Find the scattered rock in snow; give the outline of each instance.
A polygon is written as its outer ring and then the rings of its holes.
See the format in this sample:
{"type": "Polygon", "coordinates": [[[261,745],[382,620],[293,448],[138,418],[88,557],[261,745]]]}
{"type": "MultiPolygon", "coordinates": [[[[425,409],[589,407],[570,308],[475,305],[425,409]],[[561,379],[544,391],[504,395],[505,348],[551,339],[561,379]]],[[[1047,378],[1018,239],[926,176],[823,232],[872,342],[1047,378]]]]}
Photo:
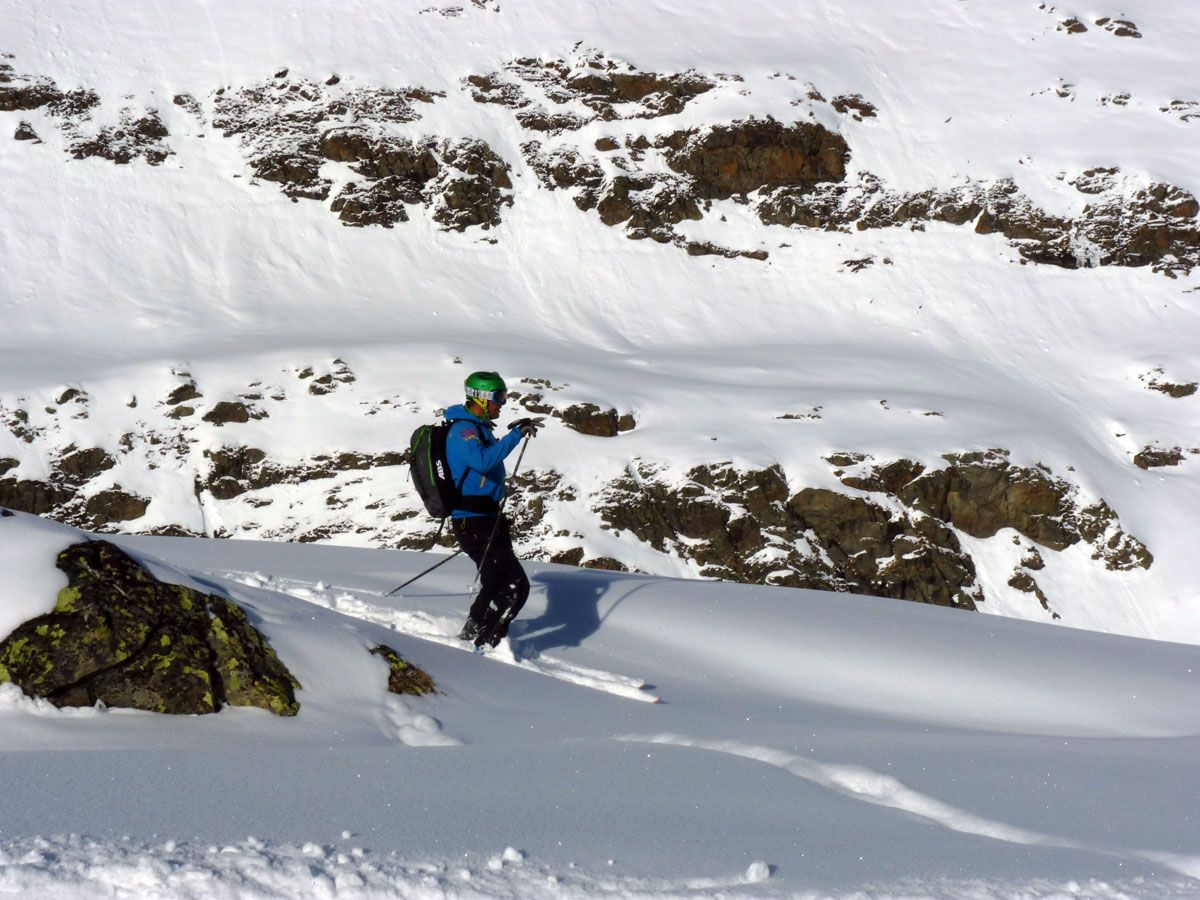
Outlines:
{"type": "Polygon", "coordinates": [[[342,128],[326,132],[321,139],[321,152],[326,158],[353,163],[354,172],[368,180],[347,183],[331,207],[347,225],[392,225],[409,219],[405,206],[422,204],[431,209],[434,220],[449,230],[461,231],[476,225],[485,230],[499,224],[501,207],[512,204],[510,168],[486,143],[475,139],[448,141],[430,137],[415,141],[392,137],[373,138],[363,128],[342,128]]]}
{"type": "Polygon", "coordinates": [[[1054,620],[1058,620],[1062,617],[1052,610],[1046,596],[1032,575],[1028,572],[1018,567],[1008,581],[1008,585],[1024,593],[1030,593],[1035,595],[1043,609],[1049,613],[1054,620]]]}
{"type": "Polygon", "coordinates": [[[1120,19],[1116,19],[1106,16],[1095,20],[1094,24],[1114,36],[1121,37],[1141,38],[1142,36],[1135,23],[1129,20],[1120,19]]]}
{"type": "Polygon", "coordinates": [[[41,144],[41,141],[31,124],[25,121],[20,121],[13,135],[15,140],[22,141],[33,141],[41,144]]]}
{"type": "Polygon", "coordinates": [[[168,396],[165,403],[172,406],[188,401],[202,398],[203,396],[198,389],[195,382],[189,381],[175,388],[168,396]]]}
{"type": "Polygon", "coordinates": [[[1159,111],[1177,117],[1183,122],[1188,122],[1195,119],[1200,119],[1200,101],[1192,100],[1187,101],[1179,100],[1172,100],[1167,105],[1160,107],[1159,111]]]}
{"type": "Polygon", "coordinates": [[[608,58],[596,50],[576,50],[569,59],[518,58],[505,66],[502,71],[468,77],[463,84],[477,102],[499,104],[517,111],[517,120],[527,129],[552,133],[578,129],[590,121],[662,117],[678,113],[693,99],[715,87],[716,81],[692,71],[680,73],[658,73],[642,71],[625,62],[608,58]],[[550,111],[538,99],[542,96],[552,104],[587,108],[589,113],[550,111]]]}
{"type": "Polygon", "coordinates": [[[1148,444],[1143,450],[1134,455],[1133,462],[1138,468],[1145,469],[1179,465],[1185,458],[1183,449],[1179,447],[1165,448],[1148,444]]]}
{"type": "Polygon", "coordinates": [[[835,97],[829,103],[840,113],[850,115],[857,121],[861,121],[865,118],[876,118],[876,107],[865,99],[859,94],[849,94],[835,97]]]}
{"type": "Polygon", "coordinates": [[[370,650],[372,654],[380,656],[388,663],[390,670],[387,686],[388,691],[395,694],[404,694],[417,696],[437,692],[436,686],[432,678],[420,668],[402,658],[394,649],[386,645],[381,644],[370,650]]]}
{"type": "Polygon", "coordinates": [[[164,141],[169,135],[156,110],[144,110],[140,115],[128,108],[121,111],[119,125],[103,127],[94,135],[78,140],[71,144],[69,151],[76,160],[97,157],[109,160],[117,164],[127,164],[136,159],[144,159],[149,165],[159,165],[173,153],[164,141]]]}
{"type": "MultiPolygon", "coordinates": [[[[248,423],[252,417],[250,409],[246,404],[239,401],[218,401],[210,411],[203,416],[203,420],[217,426],[233,423],[248,423]]],[[[262,418],[266,414],[254,416],[256,418],[262,418]]]]}
{"type": "Polygon", "coordinates": [[[1160,367],[1139,376],[1139,380],[1143,382],[1147,389],[1163,393],[1175,399],[1181,399],[1195,394],[1198,387],[1197,382],[1179,383],[1168,381],[1163,378],[1164,370],[1160,367]]]}
{"type": "Polygon", "coordinates": [[[198,100],[190,93],[175,94],[172,100],[173,104],[180,107],[189,113],[198,120],[203,120],[203,114],[201,106],[198,100]]]}
{"type": "Polygon", "coordinates": [[[322,164],[321,139],[325,131],[340,126],[378,127],[385,124],[406,123],[420,118],[414,103],[430,103],[440,94],[420,88],[398,89],[379,87],[345,88],[342,84],[324,85],[305,79],[290,79],[285,76],[250,86],[221,88],[214,93],[213,125],[227,137],[237,137],[257,178],[278,183],[290,198],[327,199],[332,183],[319,173],[322,164]]]}

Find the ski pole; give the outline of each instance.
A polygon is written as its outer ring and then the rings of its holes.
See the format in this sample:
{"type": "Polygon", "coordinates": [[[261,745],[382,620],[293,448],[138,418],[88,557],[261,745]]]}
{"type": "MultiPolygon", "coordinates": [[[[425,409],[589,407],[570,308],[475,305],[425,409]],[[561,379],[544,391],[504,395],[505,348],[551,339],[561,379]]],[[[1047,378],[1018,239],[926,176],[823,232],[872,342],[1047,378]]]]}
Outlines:
{"type": "MultiPolygon", "coordinates": [[[[497,513],[496,519],[483,555],[477,568],[475,579],[472,584],[472,592],[482,576],[482,570],[485,564],[497,533],[504,507],[509,497],[506,495],[501,503],[497,513]]],[[[515,479],[517,473],[520,467],[527,446],[532,434],[525,437],[516,463],[510,477],[515,479]]]]}
{"type": "MultiPolygon", "coordinates": [[[[383,596],[391,596],[457,556],[463,551],[460,549],[454,553],[390,591],[383,596]]],[[[444,528],[446,519],[442,518],[441,522],[433,540],[431,547],[435,547],[444,528]]]]}
{"type": "Polygon", "coordinates": [[[428,574],[451,560],[462,553],[463,551],[459,549],[434,565],[428,568],[387,593],[383,596],[392,596],[404,588],[428,574]]]}

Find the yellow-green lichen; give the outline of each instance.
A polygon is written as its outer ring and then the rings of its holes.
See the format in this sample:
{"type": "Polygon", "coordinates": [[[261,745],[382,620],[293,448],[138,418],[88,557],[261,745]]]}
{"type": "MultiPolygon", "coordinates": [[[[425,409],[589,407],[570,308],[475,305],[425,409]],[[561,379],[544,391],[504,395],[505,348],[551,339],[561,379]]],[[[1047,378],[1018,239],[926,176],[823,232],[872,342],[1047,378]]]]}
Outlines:
{"type": "Polygon", "coordinates": [[[58,595],[54,612],[65,613],[74,612],[76,603],[81,598],[81,591],[79,587],[71,586],[61,590],[58,595]]]}

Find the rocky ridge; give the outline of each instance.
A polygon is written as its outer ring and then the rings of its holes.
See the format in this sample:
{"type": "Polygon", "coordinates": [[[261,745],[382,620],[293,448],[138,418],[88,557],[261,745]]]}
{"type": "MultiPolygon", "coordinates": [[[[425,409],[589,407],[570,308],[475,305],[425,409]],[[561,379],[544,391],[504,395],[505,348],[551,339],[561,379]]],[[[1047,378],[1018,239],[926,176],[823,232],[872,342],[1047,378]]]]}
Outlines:
{"type": "MultiPolygon", "coordinates": [[[[753,116],[691,128],[672,127],[671,118],[704,98],[751,92],[739,75],[647,71],[591,48],[578,47],[564,57],[518,57],[495,72],[467,75],[460,85],[475,101],[507,110],[527,136],[520,149],[542,189],[567,192],[577,207],[631,237],[679,246],[691,255],[767,260],[766,247],[735,248],[685,237],[680,224],[722,215],[720,203],[749,204],[764,225],[843,232],[899,227],[922,231],[930,223],[969,225],[977,235],[1003,235],[1023,262],[1077,269],[1109,265],[1143,267],[1174,277],[1200,266],[1200,203],[1183,189],[1099,166],[1057,176],[1076,200],[1077,213],[1067,216],[1044,211],[1009,179],[970,179],[954,187],[899,193],[873,174],[853,167],[847,135],[817,121],[817,110],[862,124],[878,117],[877,106],[859,94],[843,93],[828,101],[818,87],[781,73],[771,76],[798,82],[796,121],[753,116]],[[611,132],[582,147],[577,132],[594,122],[611,124],[611,132]]],[[[397,129],[421,120],[421,108],[446,95],[426,88],[361,85],[335,74],[320,81],[291,75],[285,68],[261,83],[221,86],[202,103],[192,94],[176,94],[173,103],[240,145],[255,181],[276,183],[289,198],[323,201],[348,226],[394,227],[421,206],[443,230],[492,229],[501,222],[504,209],[517,201],[510,163],[480,138],[413,137],[397,129]]],[[[126,163],[140,158],[155,166],[172,154],[158,110],[121,108],[116,125],[93,122],[102,102],[93,90],[61,91],[51,79],[18,73],[9,61],[0,64],[0,111],[43,111],[68,138],[68,153],[126,163]]],[[[1131,22],[1101,17],[1095,25],[1119,36],[1139,36],[1131,22]]],[[[1195,102],[1176,100],[1163,110],[1186,120],[1195,102]]],[[[34,124],[23,122],[13,137],[36,142],[34,124]]],[[[1073,97],[1071,84],[1057,85],[1059,96],[1073,97]]],[[[1115,94],[1102,102],[1120,105],[1130,102],[1115,94]]]]}

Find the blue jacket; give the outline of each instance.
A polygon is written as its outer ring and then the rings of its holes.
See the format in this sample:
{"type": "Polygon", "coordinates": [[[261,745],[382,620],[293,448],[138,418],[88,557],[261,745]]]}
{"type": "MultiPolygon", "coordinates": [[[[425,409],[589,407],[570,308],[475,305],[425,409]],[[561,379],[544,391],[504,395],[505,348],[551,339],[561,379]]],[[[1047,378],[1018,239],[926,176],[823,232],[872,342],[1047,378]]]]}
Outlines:
{"type": "MultiPolygon", "coordinates": [[[[521,429],[513,429],[498,440],[492,433],[493,424],[470,413],[462,403],[447,409],[445,419],[451,423],[447,436],[446,451],[452,479],[456,485],[461,484],[461,494],[465,497],[488,497],[499,503],[504,498],[506,473],[503,461],[519,444],[522,438],[521,429]]],[[[455,509],[451,518],[461,518],[479,516],[485,514],[455,509]]]]}

